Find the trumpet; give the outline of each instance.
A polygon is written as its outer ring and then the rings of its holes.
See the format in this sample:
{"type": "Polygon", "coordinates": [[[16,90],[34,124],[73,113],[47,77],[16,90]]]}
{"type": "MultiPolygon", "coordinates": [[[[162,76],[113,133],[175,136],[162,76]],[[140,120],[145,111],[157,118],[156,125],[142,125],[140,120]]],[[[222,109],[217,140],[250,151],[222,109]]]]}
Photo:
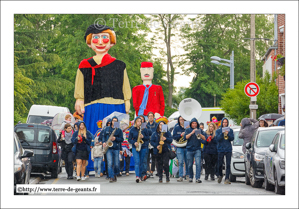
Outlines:
{"type": "Polygon", "coordinates": [[[224,131],[224,139],[227,140],[228,138],[226,131],[225,133],[224,131]]]}
{"type": "Polygon", "coordinates": [[[197,139],[201,139],[201,138],[200,134],[197,134],[197,139]]]}

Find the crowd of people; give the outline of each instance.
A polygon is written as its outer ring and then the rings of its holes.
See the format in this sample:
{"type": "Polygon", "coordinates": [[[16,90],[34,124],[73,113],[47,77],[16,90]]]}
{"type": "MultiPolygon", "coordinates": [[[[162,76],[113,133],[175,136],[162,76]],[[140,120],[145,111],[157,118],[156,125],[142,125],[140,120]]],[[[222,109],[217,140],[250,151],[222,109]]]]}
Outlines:
{"type": "MultiPolygon", "coordinates": [[[[189,181],[190,182],[202,183],[201,176],[202,163],[204,160],[205,177],[203,178],[207,181],[209,177],[214,182],[216,177],[221,184],[223,177],[223,169],[224,155],[226,160],[226,170],[224,184],[232,184],[229,180],[231,156],[232,156],[232,142],[234,138],[233,130],[229,128],[229,120],[224,117],[218,127],[215,123],[210,122],[206,131],[204,131],[204,124],[198,122],[196,118],[192,119],[187,127],[185,125],[185,119],[179,115],[178,121],[171,134],[168,130],[162,132],[162,126],[167,124],[167,118],[161,117],[162,119],[155,120],[153,112],[147,114],[148,122],[142,114],[134,119],[134,125],[127,130],[128,135],[119,128],[114,127],[115,122],[118,122],[118,118],[114,117],[107,120],[105,128],[95,137],[87,130],[84,122],[80,121],[76,122],[73,128],[70,123],[70,115],[66,115],[58,140],[62,149],[62,158],[65,162],[65,168],[67,175],[67,179],[73,179],[73,171],[76,170],[76,181],[85,180],[90,177],[86,168],[90,154],[94,165],[95,177],[99,178],[106,175],[106,179],[110,182],[117,182],[117,177],[122,176],[124,171],[126,176],[130,176],[130,160],[133,155],[134,160],[135,174],[137,183],[144,181],[153,176],[156,169],[160,184],[163,182],[163,173],[166,177],[166,182],[170,182],[170,174],[169,170],[170,152],[173,151],[171,145],[173,140],[183,143],[185,142],[185,146],[176,147],[175,152],[177,156],[178,164],[178,177],[177,182],[189,181]],[[192,171],[195,163],[195,173],[192,171]]],[[[243,151],[245,153],[245,144],[250,141],[255,129],[259,127],[268,127],[267,121],[263,119],[259,120],[244,118],[241,122],[241,128],[238,137],[244,140],[243,151]]]]}

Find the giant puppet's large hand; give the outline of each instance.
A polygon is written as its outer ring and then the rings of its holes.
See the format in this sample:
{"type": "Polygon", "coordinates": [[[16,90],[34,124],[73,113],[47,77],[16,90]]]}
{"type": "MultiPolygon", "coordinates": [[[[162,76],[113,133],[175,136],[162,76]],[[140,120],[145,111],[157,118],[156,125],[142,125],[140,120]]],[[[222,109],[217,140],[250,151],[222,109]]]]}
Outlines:
{"type": "Polygon", "coordinates": [[[75,110],[81,115],[85,113],[84,104],[84,100],[80,99],[77,99],[75,105],[75,110]]]}

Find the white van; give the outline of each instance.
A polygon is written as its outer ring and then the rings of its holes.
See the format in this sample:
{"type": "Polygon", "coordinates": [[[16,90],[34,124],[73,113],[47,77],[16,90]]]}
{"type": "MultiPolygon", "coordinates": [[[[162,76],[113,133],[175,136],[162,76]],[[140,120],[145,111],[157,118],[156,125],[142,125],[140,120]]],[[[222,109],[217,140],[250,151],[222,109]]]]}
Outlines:
{"type": "MultiPolygon", "coordinates": [[[[212,121],[212,117],[216,117],[218,121],[221,121],[224,116],[225,118],[225,113],[221,108],[217,107],[213,107],[209,108],[202,108],[202,112],[200,118],[197,118],[199,123],[204,123],[204,129],[206,130],[208,127],[207,123],[208,121],[212,121]]],[[[169,121],[176,120],[176,122],[179,115],[180,115],[178,110],[177,112],[174,112],[169,118],[168,117],[169,121]]],[[[228,117],[229,121],[229,126],[235,126],[234,122],[230,119],[228,117]]]]}
{"type": "Polygon", "coordinates": [[[46,120],[51,119],[58,113],[65,112],[70,112],[68,108],[66,107],[53,106],[45,105],[32,105],[28,114],[27,121],[26,123],[37,123],[37,124],[41,123],[46,120]]]}

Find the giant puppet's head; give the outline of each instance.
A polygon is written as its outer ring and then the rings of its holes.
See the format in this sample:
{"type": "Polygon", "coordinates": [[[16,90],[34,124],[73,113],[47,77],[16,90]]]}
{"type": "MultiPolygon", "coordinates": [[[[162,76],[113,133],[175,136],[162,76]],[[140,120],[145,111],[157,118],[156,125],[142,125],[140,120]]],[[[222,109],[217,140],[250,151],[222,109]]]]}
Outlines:
{"type": "Polygon", "coordinates": [[[152,82],[154,71],[153,64],[150,62],[143,62],[142,61],[140,70],[141,76],[142,81],[143,79],[144,84],[152,84],[152,82]]]}
{"type": "Polygon", "coordinates": [[[116,44],[116,36],[114,31],[111,27],[103,25],[95,24],[88,26],[84,38],[88,46],[94,50],[97,55],[100,54],[106,54],[111,47],[116,44]]]}

